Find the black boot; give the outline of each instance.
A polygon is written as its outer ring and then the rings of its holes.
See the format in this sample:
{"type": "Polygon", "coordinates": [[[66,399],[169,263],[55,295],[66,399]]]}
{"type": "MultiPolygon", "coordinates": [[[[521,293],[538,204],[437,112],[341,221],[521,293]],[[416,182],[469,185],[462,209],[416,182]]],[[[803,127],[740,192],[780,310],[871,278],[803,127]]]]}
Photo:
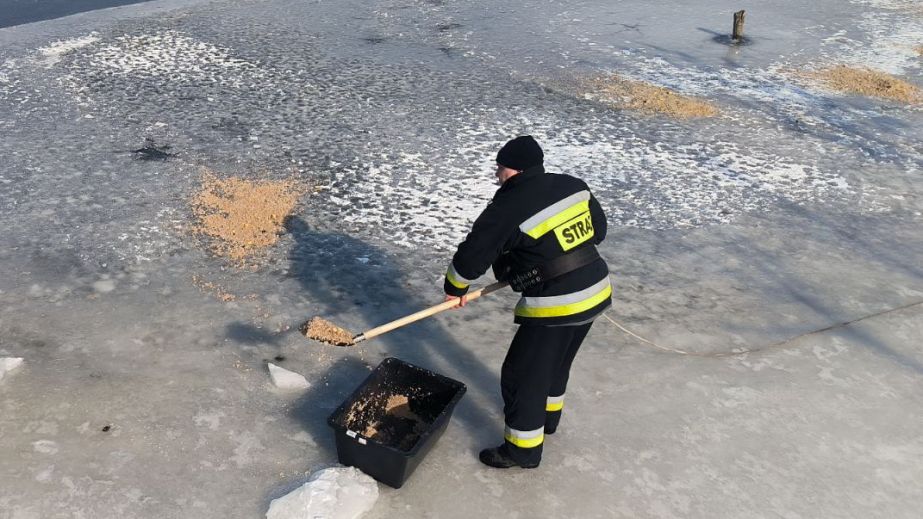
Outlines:
{"type": "Polygon", "coordinates": [[[554,412],[547,412],[546,417],[544,429],[544,435],[550,435],[555,433],[557,429],[561,419],[562,411],[556,411],[554,412]]]}
{"type": "Polygon", "coordinates": [[[539,466],[539,461],[532,464],[526,464],[517,462],[507,450],[505,443],[498,447],[485,449],[480,452],[479,457],[480,461],[486,465],[495,468],[509,468],[513,467],[530,468],[535,468],[539,466]]]}

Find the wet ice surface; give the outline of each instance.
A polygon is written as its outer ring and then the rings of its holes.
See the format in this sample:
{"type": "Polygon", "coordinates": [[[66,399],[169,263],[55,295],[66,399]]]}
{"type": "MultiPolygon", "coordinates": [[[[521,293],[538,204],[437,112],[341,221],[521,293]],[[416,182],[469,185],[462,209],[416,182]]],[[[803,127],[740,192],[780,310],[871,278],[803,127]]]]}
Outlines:
{"type": "MultiPolygon", "coordinates": [[[[495,188],[489,183],[493,153],[508,135],[533,133],[547,149],[549,170],[578,173],[600,192],[614,223],[648,229],[668,229],[729,222],[738,214],[770,209],[776,203],[848,202],[870,210],[886,208],[858,174],[877,167],[867,163],[869,156],[880,160],[879,171],[893,165],[919,167],[918,141],[899,131],[897,117],[920,118],[918,113],[877,103],[835,104],[829,95],[800,88],[779,71],[796,66],[793,56],[759,67],[670,60],[643,48],[622,49],[610,43],[611,52],[586,51],[601,72],[611,70],[729,103],[718,120],[680,122],[621,113],[533,85],[565,73],[585,73],[587,61],[552,52],[545,67],[531,65],[455,71],[446,57],[426,55],[414,45],[447,41],[482,49],[498,43],[458,36],[466,24],[440,24],[428,31],[417,23],[402,33],[401,8],[395,14],[383,7],[371,14],[385,20],[377,30],[390,35],[381,42],[347,41],[343,50],[324,45],[321,37],[290,24],[276,25],[274,34],[297,42],[283,58],[266,54],[262,25],[207,40],[220,26],[201,27],[194,19],[138,24],[126,34],[113,33],[103,42],[96,33],[45,45],[32,61],[47,65],[68,57],[55,72],[63,93],[77,100],[85,117],[128,119],[137,137],[171,133],[181,127],[201,141],[186,147],[186,162],[203,163],[230,146],[227,155],[244,156],[254,167],[305,175],[324,189],[314,205],[347,230],[408,247],[446,250],[460,240],[495,188]],[[873,129],[854,124],[871,117],[882,123],[873,129]],[[515,90],[508,88],[507,72],[522,81],[515,90]],[[348,49],[363,45],[361,59],[348,49]],[[420,68],[413,59],[434,61],[420,68]]],[[[856,61],[855,39],[837,52],[856,61]]],[[[509,45],[515,64],[517,42],[498,42],[509,45]]],[[[896,44],[889,55],[909,54],[896,44]]],[[[821,45],[820,61],[825,61],[827,44],[821,45]]],[[[759,44],[737,51],[756,53],[759,44]]]]}
{"type": "Polygon", "coordinates": [[[479,468],[474,455],[501,435],[497,375],[510,330],[509,293],[395,332],[359,348],[324,348],[304,340],[296,326],[317,314],[357,332],[437,302],[447,256],[491,196],[495,149],[514,134],[531,132],[545,147],[548,170],[577,174],[590,184],[608,211],[612,236],[602,250],[611,263],[618,294],[613,314],[656,342],[705,353],[766,344],[921,299],[920,110],[827,92],[787,80],[788,70],[837,62],[874,65],[920,84],[920,62],[909,46],[919,42],[920,21],[899,1],[790,3],[748,10],[749,45],[736,49],[715,41],[738,5],[653,7],[640,2],[409,2],[228,2],[128,19],[114,12],[3,31],[0,59],[0,356],[27,357],[30,366],[0,386],[0,451],[20,453],[0,460],[0,509],[33,516],[256,517],[335,455],[325,418],[384,356],[393,355],[463,380],[470,388],[444,438],[400,493],[385,492],[372,516],[450,516],[477,501],[489,516],[515,510],[528,515],[717,517],[742,508],[776,514],[910,517],[903,505],[920,502],[919,426],[905,409],[919,405],[918,313],[900,314],[789,349],[718,361],[653,355],[599,322],[577,362],[567,421],[539,473],[503,475],[479,468]],[[190,229],[189,203],[204,167],[225,175],[305,178],[314,188],[261,268],[243,271],[207,254],[190,229]],[[574,76],[614,72],[705,97],[723,108],[716,119],[680,121],[615,111],[576,96],[566,85],[574,76]],[[274,392],[266,374],[267,361],[303,374],[312,385],[302,396],[274,392]],[[152,143],[176,156],[142,161],[135,151],[152,143]],[[151,466],[172,477],[150,478],[151,466]]]}

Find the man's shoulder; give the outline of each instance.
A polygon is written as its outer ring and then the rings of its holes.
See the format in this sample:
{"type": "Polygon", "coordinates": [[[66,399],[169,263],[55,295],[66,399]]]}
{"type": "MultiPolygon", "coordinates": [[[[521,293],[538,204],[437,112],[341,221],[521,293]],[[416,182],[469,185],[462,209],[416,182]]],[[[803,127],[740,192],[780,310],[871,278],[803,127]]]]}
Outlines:
{"type": "Polygon", "coordinates": [[[545,181],[540,190],[547,192],[550,196],[567,196],[574,193],[585,190],[590,191],[588,186],[581,178],[565,173],[549,173],[545,175],[545,181]]]}
{"type": "Polygon", "coordinates": [[[492,200],[493,203],[512,202],[517,200],[552,197],[559,195],[566,195],[583,190],[589,190],[588,185],[580,178],[565,173],[547,173],[518,185],[512,189],[499,189],[495,194],[492,200]]]}
{"type": "Polygon", "coordinates": [[[573,184],[582,186],[586,186],[586,183],[580,178],[574,175],[566,173],[551,173],[547,175],[553,178],[554,181],[562,183],[573,184]]]}

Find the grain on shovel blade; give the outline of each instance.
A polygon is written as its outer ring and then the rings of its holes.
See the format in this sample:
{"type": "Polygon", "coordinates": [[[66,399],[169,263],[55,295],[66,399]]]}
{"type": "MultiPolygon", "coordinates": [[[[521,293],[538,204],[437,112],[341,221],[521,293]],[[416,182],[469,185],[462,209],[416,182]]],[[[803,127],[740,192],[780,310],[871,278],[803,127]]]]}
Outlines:
{"type": "Polygon", "coordinates": [[[301,326],[301,332],[307,337],[322,342],[338,346],[351,346],[355,345],[352,334],[348,331],[326,320],[319,317],[314,317],[301,326]]]}

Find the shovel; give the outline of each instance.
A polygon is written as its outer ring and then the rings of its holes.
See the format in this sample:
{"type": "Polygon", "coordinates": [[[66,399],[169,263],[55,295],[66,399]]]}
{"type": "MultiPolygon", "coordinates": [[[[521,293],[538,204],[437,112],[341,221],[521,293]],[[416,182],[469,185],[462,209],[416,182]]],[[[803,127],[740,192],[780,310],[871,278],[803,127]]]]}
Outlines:
{"type": "MultiPolygon", "coordinates": [[[[319,317],[315,317],[301,326],[301,332],[307,337],[322,342],[338,346],[352,346],[358,343],[378,336],[406,325],[455,307],[459,304],[457,300],[450,300],[395,320],[355,335],[319,317]]],[[[467,301],[472,301],[482,296],[494,292],[507,286],[508,282],[497,282],[466,294],[467,301]]]]}

